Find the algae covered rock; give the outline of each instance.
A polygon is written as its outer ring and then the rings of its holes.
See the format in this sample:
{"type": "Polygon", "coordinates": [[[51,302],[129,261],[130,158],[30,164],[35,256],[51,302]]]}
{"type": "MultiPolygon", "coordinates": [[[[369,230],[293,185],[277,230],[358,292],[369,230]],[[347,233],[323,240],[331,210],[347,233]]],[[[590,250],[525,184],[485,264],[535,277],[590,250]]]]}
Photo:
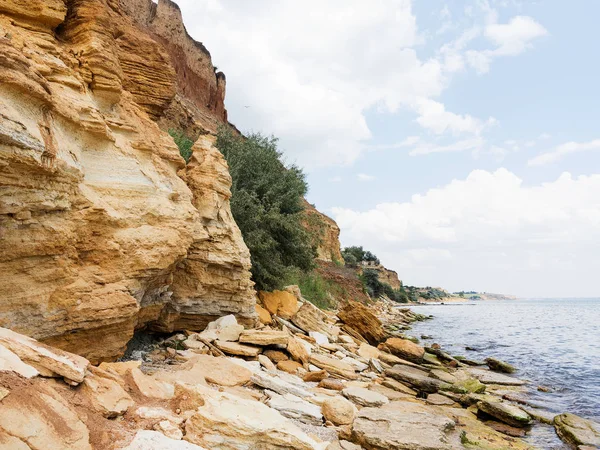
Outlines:
{"type": "Polygon", "coordinates": [[[554,423],[556,431],[560,438],[566,442],[574,446],[583,446],[600,447],[600,424],[582,418],[573,414],[567,413],[558,415],[554,419],[554,423]]]}
{"type": "Polygon", "coordinates": [[[515,367],[506,362],[493,357],[485,358],[485,362],[491,370],[498,372],[507,373],[513,373],[517,370],[515,367]]]}

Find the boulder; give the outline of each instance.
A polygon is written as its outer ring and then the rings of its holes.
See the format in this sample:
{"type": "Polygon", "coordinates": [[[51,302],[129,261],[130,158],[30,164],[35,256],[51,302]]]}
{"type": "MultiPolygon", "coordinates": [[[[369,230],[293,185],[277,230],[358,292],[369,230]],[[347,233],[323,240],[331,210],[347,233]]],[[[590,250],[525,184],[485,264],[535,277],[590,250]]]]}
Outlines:
{"type": "Polygon", "coordinates": [[[309,344],[302,340],[293,336],[289,336],[287,344],[287,352],[291,355],[293,359],[303,364],[308,364],[310,360],[310,355],[312,352],[310,344],[309,344]]]}
{"type": "Polygon", "coordinates": [[[376,345],[385,340],[388,335],[383,328],[381,322],[369,308],[358,302],[350,302],[338,312],[338,316],[347,326],[351,328],[363,337],[366,341],[372,345],[376,345]]]}
{"type": "Polygon", "coordinates": [[[218,340],[213,342],[217,348],[227,354],[239,356],[256,357],[260,354],[261,350],[260,348],[234,342],[224,341],[218,340]]]}
{"type": "Polygon", "coordinates": [[[90,366],[89,370],[81,386],[81,392],[89,398],[94,408],[105,417],[109,418],[113,418],[124,414],[128,408],[134,405],[134,401],[121,386],[118,381],[114,376],[96,367],[90,366]]]}
{"type": "Polygon", "coordinates": [[[335,396],[325,400],[321,406],[321,410],[324,417],[335,425],[348,425],[353,423],[357,410],[353,403],[340,396],[335,396]]]}
{"type": "Polygon", "coordinates": [[[412,367],[419,368],[419,365],[403,359],[389,353],[382,351],[377,359],[378,359],[382,362],[387,364],[391,366],[398,364],[404,365],[412,367]]]}
{"type": "Polygon", "coordinates": [[[449,384],[433,378],[429,377],[427,373],[418,369],[406,366],[397,365],[392,368],[385,370],[386,376],[390,377],[402,382],[406,382],[421,392],[430,393],[434,393],[440,390],[451,388],[449,384]]]}
{"type": "Polygon", "coordinates": [[[344,389],[342,392],[343,395],[354,403],[366,407],[375,407],[383,405],[389,403],[388,398],[382,394],[376,392],[362,387],[351,386],[344,389]]]}
{"type": "Polygon", "coordinates": [[[381,351],[375,347],[370,345],[366,343],[361,343],[357,352],[357,354],[363,358],[367,359],[376,358],[374,359],[379,359],[380,357],[381,351]]]}
{"type": "Polygon", "coordinates": [[[582,418],[573,414],[567,413],[558,415],[554,419],[554,425],[557,433],[562,440],[573,446],[589,446],[593,448],[600,448],[600,424],[582,418]]]}
{"type": "Polygon", "coordinates": [[[261,346],[276,345],[287,345],[289,337],[288,333],[284,331],[274,330],[246,330],[241,333],[239,337],[239,342],[241,343],[252,344],[261,346]]]}
{"type": "Polygon", "coordinates": [[[123,448],[122,450],[205,450],[204,448],[186,441],[178,440],[167,437],[162,432],[147,430],[138,430],[134,438],[128,446],[123,448]]]}
{"type": "Polygon", "coordinates": [[[310,403],[294,395],[290,394],[280,395],[274,392],[266,390],[265,392],[269,398],[266,403],[270,407],[280,412],[283,416],[300,421],[301,422],[313,425],[320,426],[323,424],[323,417],[320,407],[312,403],[310,403]]]}
{"type": "Polygon", "coordinates": [[[390,338],[384,343],[384,348],[394,355],[398,357],[406,359],[412,362],[421,362],[425,353],[424,348],[407,339],[395,338],[390,338]]]}
{"type": "Polygon", "coordinates": [[[331,334],[331,329],[327,322],[328,316],[322,311],[311,303],[306,301],[298,310],[291,319],[292,323],[306,332],[315,331],[320,332],[329,337],[331,334]]]}
{"type": "Polygon", "coordinates": [[[315,441],[289,420],[284,417],[277,411],[259,402],[240,398],[229,394],[212,391],[199,387],[205,399],[205,404],[199,408],[185,423],[185,440],[209,449],[271,449],[324,450],[328,444],[315,441]]]}
{"type": "Polygon", "coordinates": [[[223,342],[234,342],[238,340],[240,335],[244,329],[244,326],[237,323],[237,319],[232,315],[227,315],[209,323],[203,332],[199,334],[200,337],[210,342],[217,340],[223,342]]]}
{"type": "Polygon", "coordinates": [[[299,309],[299,302],[294,294],[287,291],[274,290],[273,292],[259,291],[258,296],[264,307],[270,314],[279,316],[285,319],[289,319],[293,317],[299,309]]]}
{"type": "Polygon", "coordinates": [[[268,310],[264,308],[260,305],[256,303],[255,308],[256,312],[261,323],[267,325],[272,323],[272,317],[268,310]]]}
{"type": "Polygon", "coordinates": [[[532,418],[527,413],[517,406],[507,403],[499,401],[483,400],[477,403],[477,409],[483,412],[506,424],[517,427],[526,427],[532,424],[532,418]]]}
{"type": "Polygon", "coordinates": [[[352,380],[357,379],[358,377],[353,366],[340,360],[323,355],[322,354],[312,353],[310,357],[310,363],[330,373],[334,377],[352,380]]]}
{"type": "Polygon", "coordinates": [[[496,358],[490,357],[485,359],[485,362],[491,370],[498,372],[507,373],[513,373],[517,370],[512,365],[496,358]]]}
{"type": "Polygon", "coordinates": [[[451,442],[449,434],[455,426],[454,421],[427,406],[411,402],[391,402],[385,405],[375,408],[364,408],[359,411],[354,421],[352,431],[353,441],[368,449],[411,450],[449,450],[457,448],[451,442]]]}
{"type": "Polygon", "coordinates": [[[53,374],[61,376],[76,384],[81,383],[85,376],[86,370],[89,365],[89,361],[83,357],[48,346],[28,337],[12,331],[6,328],[0,328],[0,345],[11,351],[19,357],[21,361],[34,367],[43,374],[53,374]]]}

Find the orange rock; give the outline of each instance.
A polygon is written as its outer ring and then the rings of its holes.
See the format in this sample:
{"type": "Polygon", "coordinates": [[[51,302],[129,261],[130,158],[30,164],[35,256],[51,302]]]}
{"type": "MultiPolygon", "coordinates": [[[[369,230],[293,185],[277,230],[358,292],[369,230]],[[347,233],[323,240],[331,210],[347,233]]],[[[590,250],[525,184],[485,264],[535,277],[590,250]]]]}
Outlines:
{"type": "Polygon", "coordinates": [[[256,303],[255,308],[255,309],[258,315],[258,317],[261,323],[265,324],[269,324],[273,321],[271,315],[268,310],[257,304],[256,303]]]}
{"type": "Polygon", "coordinates": [[[298,370],[298,369],[303,368],[301,364],[295,361],[291,360],[284,360],[277,363],[277,367],[278,369],[291,374],[296,374],[298,370]]]}
{"type": "Polygon", "coordinates": [[[338,316],[343,322],[367,340],[369,344],[376,345],[386,339],[387,334],[383,328],[381,322],[369,308],[358,302],[349,302],[346,306],[339,311],[338,316]]]}
{"type": "Polygon", "coordinates": [[[308,372],[304,375],[303,380],[303,381],[308,382],[319,382],[325,379],[329,376],[328,372],[324,370],[319,370],[321,371],[312,372],[308,372]]]}
{"type": "Polygon", "coordinates": [[[262,291],[259,292],[259,297],[264,307],[272,314],[277,315],[285,319],[289,319],[298,311],[299,305],[295,296],[289,292],[276,290],[272,292],[262,291]]]}
{"type": "Polygon", "coordinates": [[[383,345],[388,351],[394,355],[408,360],[414,362],[419,362],[422,360],[424,353],[424,348],[416,344],[411,341],[406,339],[396,338],[390,338],[383,345]]]}

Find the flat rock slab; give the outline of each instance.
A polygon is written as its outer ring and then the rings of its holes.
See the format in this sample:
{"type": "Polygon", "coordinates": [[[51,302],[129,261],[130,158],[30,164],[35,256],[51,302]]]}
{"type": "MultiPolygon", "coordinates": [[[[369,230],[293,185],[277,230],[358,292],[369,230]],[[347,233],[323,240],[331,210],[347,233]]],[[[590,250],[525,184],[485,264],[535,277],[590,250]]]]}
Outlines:
{"type": "Polygon", "coordinates": [[[402,382],[406,382],[421,392],[430,393],[434,393],[440,390],[447,389],[452,385],[441,381],[428,376],[427,372],[407,366],[397,365],[392,368],[385,371],[386,376],[390,377],[402,382]]]}
{"type": "Polygon", "coordinates": [[[502,374],[482,369],[469,369],[468,371],[473,377],[477,379],[481,382],[485,384],[507,385],[518,386],[527,384],[525,381],[502,374]]]}
{"type": "Polygon", "coordinates": [[[233,362],[229,359],[225,357],[216,357],[209,355],[196,355],[186,365],[191,365],[190,370],[199,377],[204,378],[207,382],[223,386],[238,386],[249,382],[252,375],[252,371],[233,362]]]}
{"type": "Polygon", "coordinates": [[[432,369],[429,376],[445,382],[451,384],[453,384],[457,382],[457,378],[451,374],[441,369],[432,369]]]}
{"type": "Polygon", "coordinates": [[[407,394],[413,396],[417,396],[418,392],[392,378],[387,378],[382,381],[382,386],[395,390],[401,393],[407,394]]]}
{"type": "Polygon", "coordinates": [[[375,407],[383,405],[389,403],[389,399],[384,395],[374,391],[365,388],[352,386],[344,389],[342,393],[344,396],[353,402],[359,405],[366,407],[375,407]]]}
{"type": "MultiPolygon", "coordinates": [[[[261,387],[275,392],[281,395],[291,394],[301,398],[310,398],[314,395],[303,387],[285,380],[276,375],[264,372],[260,372],[253,375],[250,380],[255,384],[261,387]]],[[[302,381],[298,378],[300,382],[302,381]]]]}
{"type": "Polygon", "coordinates": [[[274,392],[266,390],[266,393],[269,398],[266,403],[272,408],[278,411],[284,416],[305,423],[318,426],[323,425],[323,417],[320,406],[310,403],[297,396],[290,394],[280,395],[274,392]]]}
{"type": "Polygon", "coordinates": [[[600,424],[582,418],[573,414],[565,413],[555,417],[554,421],[556,432],[562,440],[572,445],[579,446],[588,446],[597,448],[600,447],[600,424]]]}
{"type": "Polygon", "coordinates": [[[232,342],[216,340],[214,343],[217,348],[227,354],[242,356],[255,357],[261,353],[261,349],[257,347],[249,346],[251,345],[240,344],[236,342],[232,342]]]}
{"type": "Polygon", "coordinates": [[[396,401],[400,400],[413,399],[415,395],[412,395],[398,391],[382,385],[376,384],[372,384],[367,388],[372,391],[383,395],[391,401],[396,401]]]}
{"type": "Polygon", "coordinates": [[[39,371],[32,366],[25,363],[14,353],[0,344],[0,372],[13,372],[17,373],[25,378],[32,378],[39,375],[39,371]]]}
{"type": "Polygon", "coordinates": [[[329,357],[322,354],[314,353],[310,355],[310,363],[330,373],[332,376],[347,379],[354,380],[358,378],[358,376],[355,372],[354,366],[335,358],[329,357]]]}
{"type": "Polygon", "coordinates": [[[455,404],[455,402],[449,398],[443,395],[437,394],[429,394],[426,399],[426,403],[433,405],[440,406],[450,406],[454,404],[455,404]]]}
{"type": "Polygon", "coordinates": [[[89,365],[89,361],[83,357],[42,344],[33,339],[5,328],[0,328],[0,344],[15,354],[25,363],[33,366],[42,373],[55,374],[62,376],[75,383],[81,383],[85,376],[86,370],[89,365]]]}
{"type": "Polygon", "coordinates": [[[246,330],[241,333],[239,337],[239,342],[241,343],[252,344],[261,346],[276,345],[287,345],[289,337],[288,333],[284,331],[274,330],[246,330]]]}
{"type": "Polygon", "coordinates": [[[532,417],[520,408],[514,405],[508,403],[483,400],[477,403],[477,408],[483,412],[506,424],[517,427],[526,427],[532,424],[532,417]]]}
{"type": "Polygon", "coordinates": [[[380,407],[372,408],[364,408],[359,411],[353,425],[353,441],[368,449],[413,450],[446,450],[455,449],[450,440],[449,434],[455,426],[454,421],[434,410],[430,407],[412,402],[392,402],[380,407]]]}

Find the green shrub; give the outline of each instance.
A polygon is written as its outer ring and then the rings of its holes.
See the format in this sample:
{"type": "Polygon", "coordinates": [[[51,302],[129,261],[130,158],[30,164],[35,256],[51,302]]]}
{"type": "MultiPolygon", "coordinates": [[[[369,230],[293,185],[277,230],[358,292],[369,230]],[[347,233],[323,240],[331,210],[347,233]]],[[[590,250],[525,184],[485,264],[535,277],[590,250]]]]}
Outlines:
{"type": "Polygon", "coordinates": [[[350,267],[355,267],[358,263],[363,262],[372,262],[376,264],[380,264],[380,260],[373,253],[369,251],[365,251],[362,246],[351,246],[343,249],[342,254],[346,263],[350,265],[350,267]]]}
{"type": "Polygon", "coordinates": [[[181,155],[187,163],[188,163],[193,151],[192,152],[192,148],[194,141],[187,136],[183,131],[179,130],[169,129],[168,133],[169,133],[174,140],[179,149],[181,155]]]}
{"type": "Polygon", "coordinates": [[[286,166],[282,161],[282,154],[277,148],[277,139],[256,134],[245,137],[233,134],[229,128],[221,127],[218,133],[216,145],[227,161],[232,179],[232,191],[231,205],[232,213],[240,229],[251,254],[253,280],[258,290],[271,290],[281,288],[289,274],[296,269],[307,271],[312,270],[317,249],[312,245],[310,236],[301,223],[303,210],[302,199],[307,191],[305,176],[300,168],[294,165],[286,166]]]}
{"type": "Polygon", "coordinates": [[[332,309],[335,305],[335,295],[340,293],[341,288],[334,283],[324,279],[321,275],[313,271],[307,272],[303,272],[299,270],[294,270],[289,273],[285,284],[294,284],[299,286],[303,297],[321,309],[332,309]]]}

